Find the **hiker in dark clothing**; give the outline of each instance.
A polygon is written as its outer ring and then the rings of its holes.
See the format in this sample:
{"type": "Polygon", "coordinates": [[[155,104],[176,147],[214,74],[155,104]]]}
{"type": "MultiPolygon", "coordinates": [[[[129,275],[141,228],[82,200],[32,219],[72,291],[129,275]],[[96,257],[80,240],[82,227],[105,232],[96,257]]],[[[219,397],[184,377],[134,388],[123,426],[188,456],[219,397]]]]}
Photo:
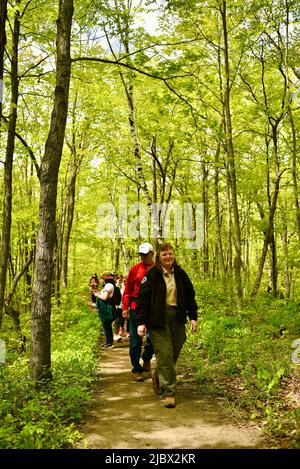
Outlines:
{"type": "Polygon", "coordinates": [[[157,370],[152,374],[153,388],[156,393],[163,395],[163,402],[165,407],[175,407],[176,385],[176,376],[175,365],[186,338],[185,325],[188,317],[190,321],[190,328],[192,332],[196,332],[198,314],[194,288],[187,274],[176,262],[174,251],[171,244],[167,243],[160,246],[157,251],[155,266],[149,270],[141,284],[136,307],[139,337],[143,337],[147,328],[150,332],[150,336],[157,362],[157,370]]]}
{"type": "Polygon", "coordinates": [[[91,300],[93,304],[93,306],[95,306],[96,300],[95,292],[98,290],[99,282],[100,284],[98,277],[96,273],[95,273],[90,277],[88,285],[91,293],[91,300]]]}
{"type": "Polygon", "coordinates": [[[117,274],[116,279],[115,287],[118,287],[120,292],[120,301],[116,306],[117,315],[115,320],[113,324],[114,334],[114,340],[118,342],[122,342],[122,336],[125,330],[125,320],[126,322],[126,330],[127,328],[127,321],[123,318],[122,313],[122,297],[125,287],[125,281],[123,275],[118,275],[117,274]]]}
{"type": "Polygon", "coordinates": [[[146,342],[142,353],[142,339],[137,332],[137,325],[136,302],[141,282],[150,268],[154,266],[153,258],[154,252],[153,246],[149,242],[145,242],[140,245],[138,250],[140,258],[140,262],[130,268],[126,281],[125,288],[122,299],[123,317],[129,321],[129,337],[130,343],[129,350],[133,376],[134,380],[138,382],[144,381],[144,377],[143,372],[148,372],[151,368],[151,361],[153,354],[153,348],[150,339],[149,334],[146,335],[146,342]],[[143,361],[143,364],[140,363],[140,357],[143,361]]]}

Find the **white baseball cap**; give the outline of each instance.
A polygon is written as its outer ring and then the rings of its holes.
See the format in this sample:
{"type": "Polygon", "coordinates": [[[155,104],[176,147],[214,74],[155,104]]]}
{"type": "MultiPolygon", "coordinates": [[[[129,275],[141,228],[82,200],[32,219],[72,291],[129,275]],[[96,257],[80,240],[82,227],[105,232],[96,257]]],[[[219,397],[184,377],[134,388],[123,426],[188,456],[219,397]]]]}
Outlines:
{"type": "Polygon", "coordinates": [[[146,242],[141,244],[140,245],[138,251],[139,254],[145,254],[145,255],[149,253],[150,251],[154,252],[153,246],[148,242],[146,242]]]}

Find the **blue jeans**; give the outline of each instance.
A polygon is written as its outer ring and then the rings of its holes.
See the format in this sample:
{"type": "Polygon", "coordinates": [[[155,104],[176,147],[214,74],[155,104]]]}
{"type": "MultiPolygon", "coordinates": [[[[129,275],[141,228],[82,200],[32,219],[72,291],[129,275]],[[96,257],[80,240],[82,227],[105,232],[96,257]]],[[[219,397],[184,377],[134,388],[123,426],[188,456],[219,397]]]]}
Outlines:
{"type": "Polygon", "coordinates": [[[142,356],[143,361],[150,361],[152,357],[154,352],[149,333],[146,333],[146,341],[143,353],[142,353],[142,338],[138,335],[137,330],[138,325],[137,322],[137,316],[135,310],[130,310],[129,317],[129,324],[130,342],[129,346],[131,363],[132,365],[132,373],[142,373],[143,369],[140,363],[140,359],[142,356]]]}
{"type": "Polygon", "coordinates": [[[113,345],[113,335],[112,324],[112,320],[104,320],[106,321],[102,321],[104,333],[106,338],[106,345],[113,345]]]}

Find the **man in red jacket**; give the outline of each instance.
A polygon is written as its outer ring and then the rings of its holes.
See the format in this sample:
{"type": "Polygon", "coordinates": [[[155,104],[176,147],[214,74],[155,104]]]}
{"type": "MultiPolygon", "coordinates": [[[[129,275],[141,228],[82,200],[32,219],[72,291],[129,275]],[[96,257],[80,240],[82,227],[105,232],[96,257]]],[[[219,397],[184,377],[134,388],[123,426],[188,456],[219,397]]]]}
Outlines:
{"type": "Polygon", "coordinates": [[[146,335],[146,341],[143,353],[141,355],[142,349],[142,338],[138,335],[137,330],[138,325],[136,311],[136,301],[141,283],[150,268],[154,266],[153,258],[154,254],[153,246],[148,242],[144,242],[139,247],[140,262],[133,266],[130,270],[126,280],[125,289],[123,293],[122,300],[123,317],[129,320],[130,346],[130,356],[132,367],[132,371],[135,381],[144,381],[143,372],[150,371],[150,361],[153,355],[153,347],[151,343],[149,334],[146,335]],[[143,360],[143,366],[141,366],[140,361],[141,356],[143,360]]]}

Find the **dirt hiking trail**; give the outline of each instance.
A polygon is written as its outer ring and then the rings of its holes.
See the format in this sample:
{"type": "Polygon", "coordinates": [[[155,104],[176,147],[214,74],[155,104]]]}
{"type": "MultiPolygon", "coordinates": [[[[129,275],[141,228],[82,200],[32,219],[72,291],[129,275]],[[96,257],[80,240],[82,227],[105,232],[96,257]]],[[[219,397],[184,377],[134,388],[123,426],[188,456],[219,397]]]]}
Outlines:
{"type": "Polygon", "coordinates": [[[100,387],[96,392],[87,410],[84,421],[80,428],[85,438],[76,446],[81,449],[195,449],[259,449],[268,447],[258,427],[251,424],[238,424],[225,413],[218,398],[201,395],[201,386],[197,385],[191,378],[181,377],[180,372],[180,365],[177,369],[178,384],[177,391],[177,406],[173,409],[163,407],[160,397],[153,392],[150,373],[146,374],[147,379],[143,382],[135,382],[132,377],[129,355],[128,340],[115,344],[115,349],[103,350],[99,361],[100,387]]]}

